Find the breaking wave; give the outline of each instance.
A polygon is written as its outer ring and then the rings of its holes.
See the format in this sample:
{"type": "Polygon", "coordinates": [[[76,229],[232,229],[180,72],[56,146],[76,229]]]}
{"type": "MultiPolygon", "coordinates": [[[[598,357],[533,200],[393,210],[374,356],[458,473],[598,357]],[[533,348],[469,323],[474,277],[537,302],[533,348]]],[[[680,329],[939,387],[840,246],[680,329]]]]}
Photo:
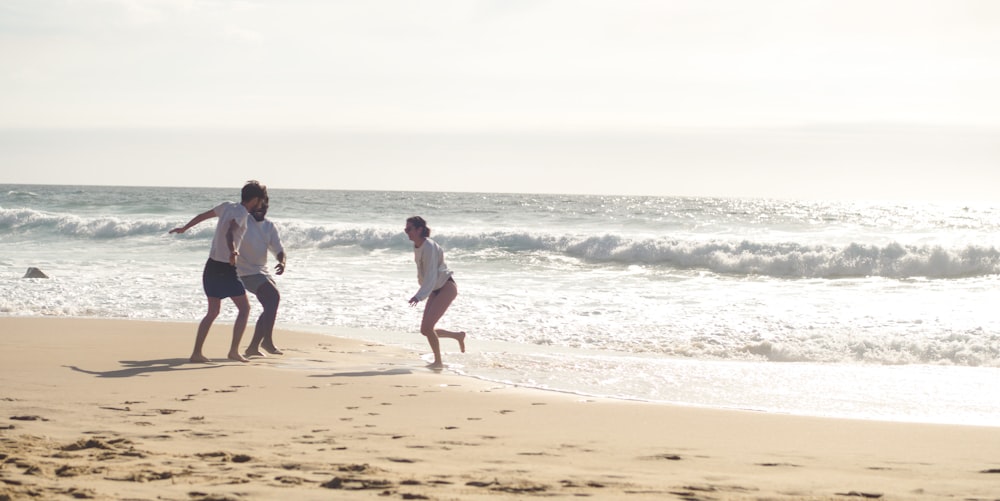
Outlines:
{"type": "MultiPolygon", "coordinates": [[[[939,245],[877,244],[851,242],[840,245],[802,243],[680,239],[671,236],[639,238],[613,234],[596,235],[561,235],[541,232],[498,231],[477,233],[452,233],[433,237],[453,255],[482,256],[497,259],[528,253],[558,255],[591,264],[655,266],[668,268],[704,270],[719,274],[784,278],[842,278],[875,276],[896,279],[923,277],[941,279],[983,276],[1000,273],[1000,250],[992,246],[967,245],[951,248],[939,245]]],[[[37,238],[122,239],[165,235],[179,222],[162,218],[93,217],[49,213],[28,209],[0,209],[0,235],[37,238]]],[[[357,247],[368,250],[389,249],[406,250],[410,243],[399,230],[370,227],[351,227],[343,228],[276,221],[287,248],[310,248],[357,247]]],[[[180,238],[211,239],[214,225],[203,223],[180,238]]]]}

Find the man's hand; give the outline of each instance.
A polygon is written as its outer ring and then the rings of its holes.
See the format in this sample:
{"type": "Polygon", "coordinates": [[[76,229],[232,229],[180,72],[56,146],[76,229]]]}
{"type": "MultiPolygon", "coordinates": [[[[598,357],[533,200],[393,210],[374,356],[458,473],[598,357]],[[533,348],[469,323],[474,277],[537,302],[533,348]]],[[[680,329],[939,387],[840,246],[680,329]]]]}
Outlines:
{"type": "Polygon", "coordinates": [[[286,255],[283,250],[276,255],[278,263],[275,267],[277,275],[281,275],[284,273],[286,265],[286,255]]]}

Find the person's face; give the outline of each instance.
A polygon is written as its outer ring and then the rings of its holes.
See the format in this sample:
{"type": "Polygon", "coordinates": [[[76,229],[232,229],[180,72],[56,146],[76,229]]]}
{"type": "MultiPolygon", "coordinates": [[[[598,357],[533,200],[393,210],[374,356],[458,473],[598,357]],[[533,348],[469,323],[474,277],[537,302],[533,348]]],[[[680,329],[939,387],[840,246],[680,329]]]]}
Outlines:
{"type": "Polygon", "coordinates": [[[268,202],[260,202],[257,207],[250,212],[256,221],[264,221],[268,208],[268,202]]]}
{"type": "Polygon", "coordinates": [[[421,233],[421,229],[417,227],[410,225],[412,224],[407,223],[404,231],[407,235],[410,240],[416,242],[420,237],[421,233]]]}
{"type": "Polygon", "coordinates": [[[265,203],[264,198],[260,197],[255,197],[251,199],[249,204],[247,204],[247,208],[248,212],[252,212],[256,210],[259,206],[265,203]]]}

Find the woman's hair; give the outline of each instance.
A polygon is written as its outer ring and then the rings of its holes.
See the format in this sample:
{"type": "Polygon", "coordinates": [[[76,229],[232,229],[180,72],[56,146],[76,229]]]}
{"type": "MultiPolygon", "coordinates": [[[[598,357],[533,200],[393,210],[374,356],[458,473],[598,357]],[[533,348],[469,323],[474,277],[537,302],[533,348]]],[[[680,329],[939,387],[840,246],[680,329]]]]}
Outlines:
{"type": "Polygon", "coordinates": [[[421,236],[425,238],[429,238],[431,231],[426,222],[422,217],[418,216],[414,216],[407,219],[406,223],[415,228],[422,228],[421,236]]]}
{"type": "Polygon", "coordinates": [[[247,202],[254,198],[266,198],[267,194],[266,187],[255,180],[249,180],[243,187],[241,193],[241,202],[247,202]]]}

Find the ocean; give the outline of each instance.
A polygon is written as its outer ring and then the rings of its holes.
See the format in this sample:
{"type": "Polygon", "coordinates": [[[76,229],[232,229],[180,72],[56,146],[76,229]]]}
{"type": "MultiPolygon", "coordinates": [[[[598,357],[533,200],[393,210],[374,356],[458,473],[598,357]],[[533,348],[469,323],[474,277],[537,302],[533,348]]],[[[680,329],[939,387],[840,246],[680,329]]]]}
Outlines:
{"type": "MultiPolygon", "coordinates": [[[[423,215],[454,272],[460,295],[438,327],[469,332],[467,354],[449,340],[442,340],[447,371],[481,379],[581,395],[788,414],[896,421],[1000,426],[1000,205],[845,201],[272,189],[269,217],[280,231],[288,256],[288,272],[275,278],[282,295],[277,327],[363,338],[414,350],[414,360],[429,360],[427,344],[418,333],[420,310],[406,305],[417,287],[412,245],[402,231],[407,216],[423,215]]],[[[198,322],[205,308],[200,278],[214,227],[210,220],[178,236],[167,232],[222,201],[239,201],[239,184],[230,189],[35,185],[0,185],[0,315],[86,317],[198,322]],[[29,267],[40,268],[49,279],[22,278],[29,267]]],[[[219,323],[232,322],[236,308],[226,306],[211,335],[230,335],[219,323]]],[[[253,298],[252,322],[261,309],[253,298]]]]}

